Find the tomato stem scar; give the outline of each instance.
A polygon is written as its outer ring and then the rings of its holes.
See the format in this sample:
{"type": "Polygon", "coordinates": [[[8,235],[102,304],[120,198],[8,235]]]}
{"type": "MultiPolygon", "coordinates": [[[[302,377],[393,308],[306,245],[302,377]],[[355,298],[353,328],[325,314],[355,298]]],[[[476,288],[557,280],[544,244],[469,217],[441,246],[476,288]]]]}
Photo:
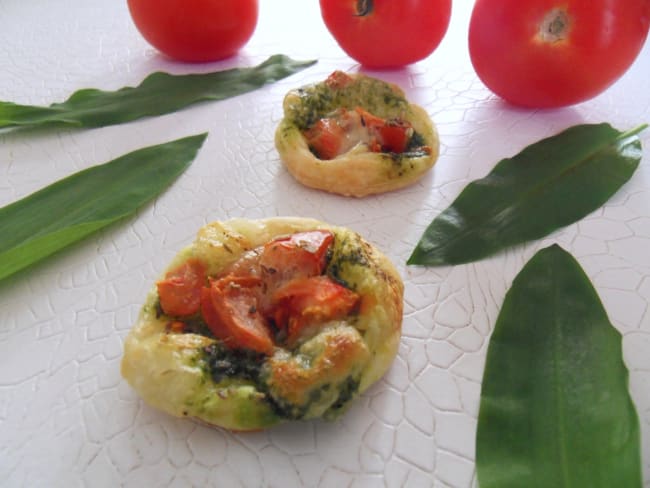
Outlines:
{"type": "Polygon", "coordinates": [[[571,20],[565,9],[555,8],[548,12],[544,17],[540,25],[538,37],[542,42],[553,43],[562,41],[566,39],[571,26],[571,20]]]}
{"type": "Polygon", "coordinates": [[[369,15],[374,9],[374,4],[373,0],[357,0],[357,9],[356,7],[357,13],[354,15],[361,17],[369,15]]]}

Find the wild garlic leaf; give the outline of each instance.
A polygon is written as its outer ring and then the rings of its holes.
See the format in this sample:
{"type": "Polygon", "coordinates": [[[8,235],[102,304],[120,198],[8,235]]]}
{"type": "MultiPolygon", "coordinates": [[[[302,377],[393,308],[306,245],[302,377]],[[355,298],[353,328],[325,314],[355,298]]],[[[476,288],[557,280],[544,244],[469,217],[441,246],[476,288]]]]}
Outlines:
{"type": "Polygon", "coordinates": [[[621,335],[611,324],[596,291],[577,261],[557,244],[540,251],[523,267],[507,293],[489,343],[482,384],[476,443],[476,463],[480,488],[581,488],[642,487],[639,420],[628,390],[628,371],[623,361],[621,335]]]}
{"type": "Polygon", "coordinates": [[[137,150],[106,163],[88,168],[56,182],[24,198],[0,209],[0,281],[5,278],[37,262],[96,231],[130,215],[169,186],[192,162],[208,134],[201,134],[137,150]]]}
{"type": "Polygon", "coordinates": [[[123,123],[150,116],[157,116],[170,113],[199,102],[211,100],[216,101],[252,91],[264,85],[284,78],[314,64],[316,61],[295,61],[283,55],[274,55],[256,67],[238,68],[202,74],[174,75],[162,72],[152,73],[139,86],[122,88],[116,91],[103,91],[95,89],[83,89],[74,93],[66,101],[45,107],[22,105],[9,102],[0,102],[0,128],[23,127],[32,127],[48,125],[65,125],[85,128],[106,126],[123,123]]]}
{"type": "Polygon", "coordinates": [[[562,227],[574,223],[603,205],[632,175],[638,166],[642,153],[641,143],[636,134],[648,126],[643,125],[625,134],[603,123],[573,126],[558,134],[530,145],[514,157],[501,160],[488,175],[467,185],[453,203],[432,221],[425,231],[408,260],[408,264],[433,266],[466,263],[486,257],[514,245],[541,238],[562,227]]]}

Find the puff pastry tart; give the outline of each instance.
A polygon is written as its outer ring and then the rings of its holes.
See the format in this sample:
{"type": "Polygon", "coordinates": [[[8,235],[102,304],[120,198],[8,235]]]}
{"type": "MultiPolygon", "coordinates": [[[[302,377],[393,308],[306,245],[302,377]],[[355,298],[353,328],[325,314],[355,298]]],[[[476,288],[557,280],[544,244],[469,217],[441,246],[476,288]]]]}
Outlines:
{"type": "Polygon", "coordinates": [[[358,197],[390,191],[410,185],[423,176],[437,160],[439,149],[438,135],[434,125],[427,113],[422,107],[408,102],[403,91],[396,85],[361,74],[350,75],[336,70],[325,81],[292,90],[285,97],[283,103],[284,117],[275,132],[275,143],[281,159],[294,178],[306,186],[339,194],[358,197]]]}
{"type": "Polygon", "coordinates": [[[195,241],[180,252],[150,292],[136,322],[126,339],[121,368],[123,376],[147,403],[175,416],[195,418],[206,423],[234,430],[259,430],[287,420],[338,417],[356,396],[378,380],[390,366],[396,354],[401,333],[403,302],[403,284],[399,275],[387,258],[359,235],[347,229],[303,218],[275,218],[263,220],[235,220],[211,223],[199,230],[195,241]]]}

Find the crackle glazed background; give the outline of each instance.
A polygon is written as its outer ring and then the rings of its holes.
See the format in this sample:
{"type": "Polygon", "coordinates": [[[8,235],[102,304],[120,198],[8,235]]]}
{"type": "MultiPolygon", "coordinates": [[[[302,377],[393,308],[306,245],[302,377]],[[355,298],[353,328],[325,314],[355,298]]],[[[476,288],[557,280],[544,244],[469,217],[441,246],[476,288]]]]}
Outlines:
{"type": "Polygon", "coordinates": [[[403,70],[373,73],[404,88],[410,99],[424,106],[438,126],[442,144],[439,162],[426,177],[409,189],[357,201],[300,187],[282,167],[272,141],[284,94],[293,87],[323,79],[335,68],[355,73],[360,68],[341,51],[323,27],[316,1],[290,0],[262,1],[258,27],[249,44],[232,60],[198,66],[175,64],[158,55],[140,36],[131,22],[125,2],[92,0],[3,0],[0,4],[0,100],[43,105],[62,100],[78,88],[114,89],[138,83],[156,69],[176,73],[258,64],[271,54],[284,53],[296,59],[319,59],[317,65],[260,90],[222,102],[204,104],[170,115],[102,129],[0,134],[0,207],[75,171],[110,160],[138,148],[209,130],[210,135],[194,163],[165,193],[128,220],[111,227],[38,266],[0,284],[0,485],[9,487],[140,486],[391,486],[475,487],[474,453],[480,386],[487,343],[503,299],[515,275],[535,251],[555,241],[571,252],[586,270],[623,338],[624,357],[630,370],[630,387],[641,421],[645,487],[650,482],[650,130],[641,134],[645,155],[635,175],[603,208],[548,238],[469,265],[424,269],[404,265],[426,225],[473,179],[484,176],[500,158],[513,155],[528,144],[577,123],[607,121],[622,130],[650,121],[650,43],[627,74],[602,96],[572,108],[544,111],[509,108],[490,93],[475,76],[467,55],[466,34],[471,2],[455,2],[449,33],[429,59],[403,70]],[[385,252],[395,263],[406,282],[403,336],[398,356],[386,377],[367,392],[340,421],[291,424],[260,433],[242,435],[223,432],[161,414],[143,404],[118,374],[123,341],[150,286],[172,257],[206,222],[236,217],[256,218],[287,215],[311,217],[355,229],[385,252]]]}

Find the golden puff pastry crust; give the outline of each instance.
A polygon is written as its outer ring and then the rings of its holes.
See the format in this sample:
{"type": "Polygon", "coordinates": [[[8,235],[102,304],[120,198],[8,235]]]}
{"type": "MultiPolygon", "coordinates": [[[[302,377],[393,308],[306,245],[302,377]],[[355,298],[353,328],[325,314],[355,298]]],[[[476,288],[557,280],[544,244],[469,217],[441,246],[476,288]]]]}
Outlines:
{"type": "Polygon", "coordinates": [[[121,367],[122,375],[147,403],[174,416],[192,418],[212,425],[234,430],[259,430],[285,421],[318,418],[337,418],[353,399],[375,382],[387,371],[396,355],[400,338],[403,308],[403,283],[397,271],[387,257],[353,231],[309,219],[290,217],[259,220],[238,219],[208,224],[200,229],[194,242],[181,251],[170,264],[168,271],[191,259],[204,264],[208,278],[229,269],[234,269],[257,249],[278,238],[312,230],[325,231],[334,236],[327,258],[324,274],[359,295],[360,301],[354,312],[311,328],[292,346],[277,339],[271,353],[265,355],[245,350],[231,350],[202,326],[200,318],[192,317],[187,322],[194,321],[190,329],[178,331],[174,326],[178,321],[163,312],[156,286],[149,293],[136,322],[126,339],[121,367]]]}
{"type": "Polygon", "coordinates": [[[282,161],[291,175],[299,182],[309,187],[347,196],[361,197],[391,191],[411,185],[423,176],[436,162],[439,152],[439,142],[437,130],[429,115],[422,107],[408,102],[402,89],[396,85],[362,74],[346,74],[336,70],[327,80],[292,90],[285,96],[283,103],[284,116],[275,132],[275,144],[282,161]],[[415,136],[410,139],[409,147],[400,153],[387,150],[371,150],[367,140],[359,139],[356,144],[348,144],[345,151],[330,159],[321,159],[314,150],[305,134],[321,119],[330,117],[341,109],[352,111],[359,108],[386,121],[402,121],[412,126],[415,136]]]}

